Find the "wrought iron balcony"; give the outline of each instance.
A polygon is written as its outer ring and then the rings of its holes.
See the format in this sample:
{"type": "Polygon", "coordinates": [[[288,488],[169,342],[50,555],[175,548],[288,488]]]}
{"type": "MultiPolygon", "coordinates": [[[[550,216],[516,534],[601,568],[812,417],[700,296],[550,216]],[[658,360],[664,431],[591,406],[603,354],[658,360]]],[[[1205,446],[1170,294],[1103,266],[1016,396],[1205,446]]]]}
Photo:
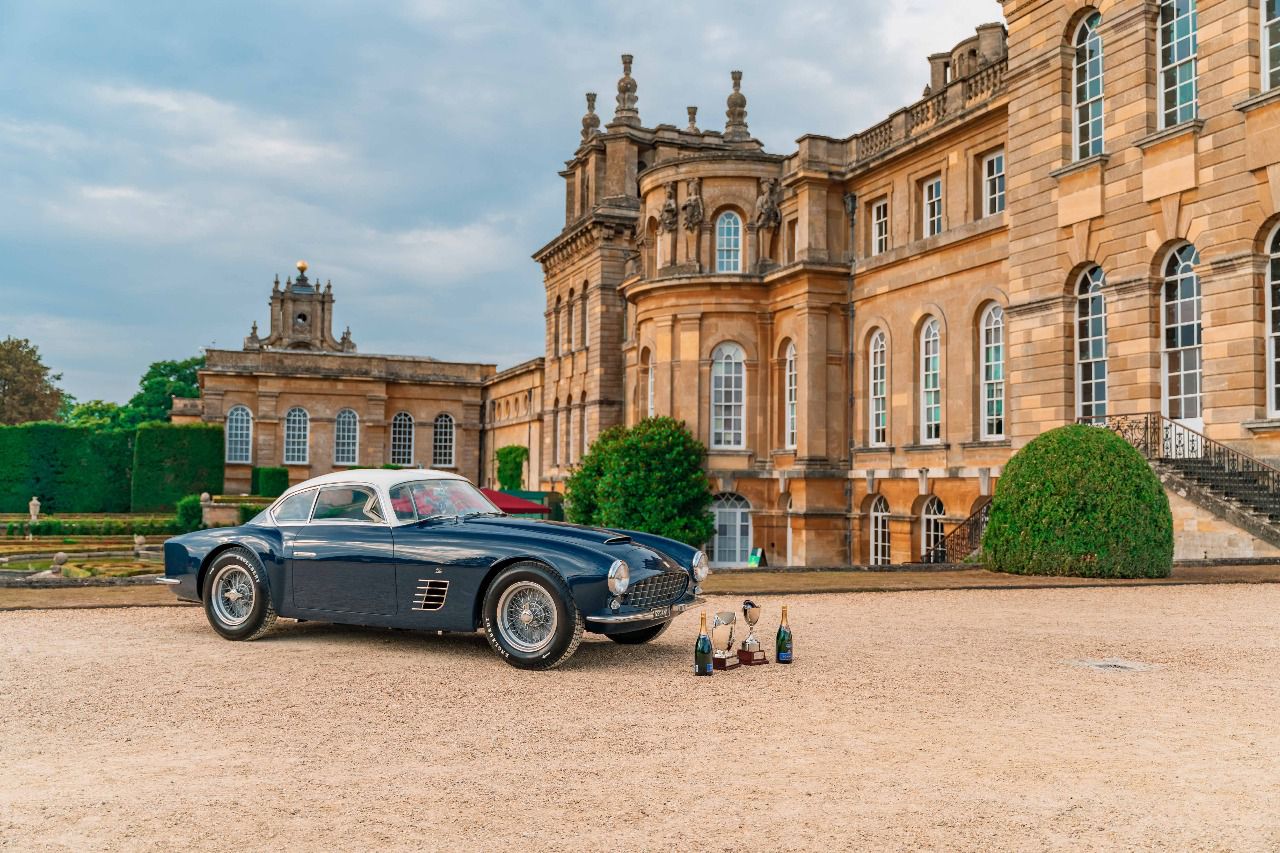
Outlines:
{"type": "Polygon", "coordinates": [[[945,535],[940,543],[924,555],[923,562],[933,564],[955,564],[965,562],[980,546],[990,512],[991,500],[985,502],[966,519],[945,535]]]}

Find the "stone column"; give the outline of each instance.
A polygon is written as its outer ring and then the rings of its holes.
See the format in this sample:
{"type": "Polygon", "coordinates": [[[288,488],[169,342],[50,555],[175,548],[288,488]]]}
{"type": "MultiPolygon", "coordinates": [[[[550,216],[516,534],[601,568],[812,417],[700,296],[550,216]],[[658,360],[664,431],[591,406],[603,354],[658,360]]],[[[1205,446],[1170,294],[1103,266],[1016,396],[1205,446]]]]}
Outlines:
{"type": "MultiPolygon", "coordinates": [[[[802,333],[797,342],[797,381],[798,399],[796,456],[799,465],[824,464],[830,452],[828,437],[827,378],[827,312],[823,306],[804,305],[798,309],[797,316],[802,333]]],[[[779,388],[780,404],[785,407],[785,386],[779,388]]]]}

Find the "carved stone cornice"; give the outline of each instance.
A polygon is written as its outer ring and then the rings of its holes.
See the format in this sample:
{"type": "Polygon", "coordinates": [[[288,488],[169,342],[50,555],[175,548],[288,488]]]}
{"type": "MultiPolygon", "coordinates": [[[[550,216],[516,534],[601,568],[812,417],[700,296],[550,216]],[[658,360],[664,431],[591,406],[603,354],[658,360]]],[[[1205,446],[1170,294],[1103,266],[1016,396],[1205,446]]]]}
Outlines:
{"type": "Polygon", "coordinates": [[[1019,318],[1030,317],[1057,312],[1066,312],[1070,310],[1075,297],[1068,294],[1063,294],[1029,301],[1010,306],[1005,309],[1005,314],[1011,318],[1019,318]]]}
{"type": "Polygon", "coordinates": [[[1127,297],[1135,295],[1151,295],[1155,293],[1159,285],[1158,279],[1152,276],[1141,276],[1133,278],[1113,281],[1109,277],[1104,287],[1104,296],[1113,294],[1118,297],[1127,297]]]}
{"type": "Polygon", "coordinates": [[[552,275],[602,243],[619,237],[630,238],[639,213],[628,213],[620,211],[596,211],[587,218],[572,226],[532,255],[533,259],[541,264],[545,274],[552,275]]]}
{"type": "Polygon", "coordinates": [[[1209,259],[1207,261],[1209,269],[1208,275],[1203,277],[1220,276],[1229,276],[1235,274],[1244,273],[1249,275],[1260,274],[1266,274],[1267,258],[1250,251],[1209,259]]]}

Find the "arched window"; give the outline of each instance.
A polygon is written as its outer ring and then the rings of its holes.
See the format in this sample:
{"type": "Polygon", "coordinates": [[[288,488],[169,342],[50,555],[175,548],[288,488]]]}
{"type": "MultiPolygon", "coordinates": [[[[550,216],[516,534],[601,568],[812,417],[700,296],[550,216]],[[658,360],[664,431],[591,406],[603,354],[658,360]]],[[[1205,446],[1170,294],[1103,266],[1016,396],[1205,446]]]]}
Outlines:
{"type": "Polygon", "coordinates": [[[1193,429],[1201,426],[1201,288],[1195,266],[1201,261],[1194,245],[1186,244],[1173,251],[1166,262],[1163,290],[1163,343],[1165,414],[1172,419],[1189,422],[1193,429]]]}
{"type": "Polygon", "coordinates": [[[230,409],[227,415],[225,429],[225,461],[230,464],[250,464],[252,460],[252,440],[253,418],[251,411],[245,406],[237,405],[230,409]]]}
{"type": "Polygon", "coordinates": [[[578,432],[579,441],[578,454],[579,461],[585,455],[588,447],[587,434],[587,407],[584,395],[580,400],[580,424],[578,432]]]}
{"type": "Polygon", "coordinates": [[[981,323],[982,357],[982,379],[981,394],[983,409],[981,435],[983,439],[1002,439],[1005,434],[1004,404],[1005,400],[1005,358],[1003,308],[993,303],[983,313],[981,323]]]}
{"type": "Polygon", "coordinates": [[[920,443],[933,443],[941,440],[941,424],[942,416],[941,399],[940,332],[939,324],[936,318],[928,318],[922,328],[920,338],[920,402],[921,424],[920,443]]]}
{"type": "Polygon", "coordinates": [[[646,349],[642,355],[642,364],[646,389],[645,406],[645,417],[655,417],[655,371],[650,351],[646,349]]]}
{"type": "Polygon", "coordinates": [[[574,319],[574,292],[571,288],[566,301],[566,327],[567,351],[572,352],[576,347],[576,333],[574,319]]]}
{"type": "Polygon", "coordinates": [[[708,553],[711,564],[721,566],[741,566],[747,563],[751,548],[752,530],[749,502],[742,496],[731,493],[720,493],[713,498],[712,507],[716,529],[708,553]]]}
{"type": "Polygon", "coordinates": [[[745,357],[741,347],[733,343],[722,343],[716,347],[712,354],[711,379],[711,444],[712,448],[739,449],[745,448],[745,357]]]}
{"type": "Polygon", "coordinates": [[[551,356],[558,356],[561,352],[561,315],[562,305],[561,298],[557,295],[553,315],[553,338],[551,356]]]}
{"type": "Polygon", "coordinates": [[[725,211],[718,217],[716,227],[716,273],[741,273],[741,238],[742,224],[739,215],[732,211],[725,211]]]}
{"type": "Polygon", "coordinates": [[[1263,63],[1263,89],[1267,90],[1280,87],[1280,0],[1263,0],[1262,29],[1263,63]]]}
{"type": "Polygon", "coordinates": [[[1100,13],[1095,11],[1087,16],[1075,33],[1074,88],[1073,93],[1074,115],[1073,124],[1076,159],[1082,159],[1103,153],[1103,49],[1101,37],[1098,30],[1102,20],[1100,13]]]}
{"type": "Polygon", "coordinates": [[[392,418],[390,448],[390,463],[397,465],[412,465],[414,454],[414,419],[408,412],[400,411],[392,418]]]}
{"type": "Polygon", "coordinates": [[[586,292],[587,285],[584,281],[580,298],[581,302],[578,314],[580,327],[577,333],[577,340],[579,348],[587,348],[589,343],[588,332],[588,313],[587,309],[588,303],[587,290],[586,292]]]}
{"type": "Polygon", "coordinates": [[[561,413],[559,400],[557,397],[553,404],[552,418],[553,424],[552,436],[553,440],[552,445],[552,465],[559,466],[561,459],[561,413]]]}
{"type": "Polygon", "coordinates": [[[1280,415],[1280,227],[1278,225],[1271,238],[1269,247],[1270,257],[1268,268],[1266,293],[1267,323],[1268,333],[1267,337],[1268,391],[1269,411],[1271,418],[1280,415]]]}
{"type": "Polygon", "coordinates": [[[1196,0],[1160,0],[1159,11],[1158,79],[1161,128],[1171,127],[1196,118],[1198,113],[1197,77],[1198,19],[1196,0]]]}
{"type": "Polygon", "coordinates": [[[334,461],[336,465],[356,465],[358,458],[359,423],[356,412],[347,408],[339,411],[335,420],[334,461]]]}
{"type": "Polygon", "coordinates": [[[794,343],[789,343],[785,352],[784,381],[785,405],[784,443],[786,449],[795,449],[797,445],[798,397],[797,353],[794,343]]]}
{"type": "Polygon", "coordinates": [[[941,547],[944,537],[943,520],[945,516],[945,509],[943,504],[937,496],[931,496],[925,503],[922,509],[921,522],[921,561],[929,561],[930,556],[934,550],[941,547]]]}
{"type": "Polygon", "coordinates": [[[869,368],[869,428],[868,441],[871,446],[883,446],[887,440],[887,348],[885,332],[877,329],[871,336],[868,362],[869,368]]]}
{"type": "Polygon", "coordinates": [[[889,515],[889,507],[886,499],[881,495],[875,498],[871,506],[869,514],[870,539],[869,557],[871,565],[889,565],[891,561],[890,548],[889,515]]]}
{"type": "Polygon", "coordinates": [[[309,459],[309,416],[306,410],[300,407],[293,407],[286,412],[285,423],[284,464],[307,464],[309,459]]]}
{"type": "Polygon", "coordinates": [[[1104,419],[1107,413],[1107,332],[1104,294],[1105,276],[1100,267],[1094,266],[1082,274],[1077,288],[1076,335],[1076,416],[1088,422],[1104,419]]]}
{"type": "Polygon", "coordinates": [[[455,425],[454,418],[446,413],[439,413],[433,421],[433,442],[432,463],[433,467],[452,467],[455,463],[455,425]]]}

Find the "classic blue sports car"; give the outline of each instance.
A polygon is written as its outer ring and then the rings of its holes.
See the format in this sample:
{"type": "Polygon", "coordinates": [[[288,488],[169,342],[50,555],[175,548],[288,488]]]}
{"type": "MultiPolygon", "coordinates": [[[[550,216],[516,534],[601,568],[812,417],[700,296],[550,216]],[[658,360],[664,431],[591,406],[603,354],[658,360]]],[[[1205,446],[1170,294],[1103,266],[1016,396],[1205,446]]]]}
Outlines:
{"type": "Polygon", "coordinates": [[[464,477],[433,470],[356,470],[323,475],[293,487],[251,521],[239,527],[203,530],[172,538],[165,543],[165,575],[159,582],[172,586],[179,598],[203,603],[210,624],[224,639],[252,640],[266,632],[278,616],[330,622],[447,631],[484,631],[492,647],[514,667],[547,670],[572,656],[585,629],[624,644],[645,643],[664,632],[675,615],[701,601],[700,585],[710,571],[704,552],[659,536],[506,516],[464,477]]]}

